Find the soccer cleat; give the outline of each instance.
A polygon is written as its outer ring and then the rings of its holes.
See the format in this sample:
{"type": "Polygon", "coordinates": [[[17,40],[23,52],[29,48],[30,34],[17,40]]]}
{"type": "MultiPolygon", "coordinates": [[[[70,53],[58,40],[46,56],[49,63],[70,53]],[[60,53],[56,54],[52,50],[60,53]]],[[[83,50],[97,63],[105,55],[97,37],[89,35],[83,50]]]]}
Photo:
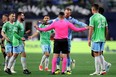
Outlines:
{"type": "Polygon", "coordinates": [[[11,69],[12,74],[13,73],[15,73],[17,72],[11,69]]]}
{"type": "Polygon", "coordinates": [[[11,71],[12,73],[16,73],[17,72],[13,70],[15,69],[11,67],[11,71]]]}
{"type": "Polygon", "coordinates": [[[6,68],[8,67],[4,66],[4,71],[8,69],[6,68]]]}
{"type": "Polygon", "coordinates": [[[51,75],[56,75],[55,72],[51,72],[51,75]]]}
{"type": "Polygon", "coordinates": [[[60,72],[60,69],[56,69],[55,74],[60,74],[61,70],[60,72]]]}
{"type": "Polygon", "coordinates": [[[105,67],[106,72],[108,72],[111,66],[111,63],[108,63],[105,67]]]}
{"type": "Polygon", "coordinates": [[[65,75],[65,73],[63,72],[60,74],[65,75]]]}
{"type": "Polygon", "coordinates": [[[71,71],[67,70],[66,73],[68,75],[72,74],[71,71]]]}
{"type": "Polygon", "coordinates": [[[100,75],[105,75],[106,73],[106,71],[102,71],[101,70],[100,75]]]}
{"type": "Polygon", "coordinates": [[[43,71],[43,66],[40,65],[39,68],[40,71],[43,71]]]}
{"type": "Polygon", "coordinates": [[[52,71],[50,69],[46,68],[45,67],[45,71],[52,71]]]}
{"type": "Polygon", "coordinates": [[[23,74],[31,74],[31,72],[29,70],[25,69],[24,71],[23,69],[23,74]]]}
{"type": "Polygon", "coordinates": [[[5,71],[7,74],[11,75],[12,74],[10,69],[7,68],[5,71]]]}
{"type": "Polygon", "coordinates": [[[100,73],[96,72],[93,73],[89,75],[100,75],[100,73]]]}
{"type": "Polygon", "coordinates": [[[75,60],[73,58],[71,64],[72,64],[72,68],[75,68],[75,60]]]}

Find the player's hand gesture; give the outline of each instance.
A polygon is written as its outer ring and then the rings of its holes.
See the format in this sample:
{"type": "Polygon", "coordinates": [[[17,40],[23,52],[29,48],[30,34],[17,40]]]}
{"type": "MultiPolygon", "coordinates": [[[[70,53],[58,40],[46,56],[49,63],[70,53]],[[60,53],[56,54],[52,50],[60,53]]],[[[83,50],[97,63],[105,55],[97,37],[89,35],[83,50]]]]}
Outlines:
{"type": "Polygon", "coordinates": [[[9,38],[4,38],[9,42],[10,42],[9,38]]]}
{"type": "Polygon", "coordinates": [[[28,39],[32,39],[32,36],[28,36],[28,39]]]}
{"type": "Polygon", "coordinates": [[[38,26],[36,25],[34,25],[34,28],[38,29],[38,26]]]}
{"type": "Polygon", "coordinates": [[[24,37],[20,38],[23,40],[21,41],[25,41],[25,38],[24,37]]]}
{"type": "Polygon", "coordinates": [[[91,47],[91,40],[88,40],[88,46],[91,47]]]}

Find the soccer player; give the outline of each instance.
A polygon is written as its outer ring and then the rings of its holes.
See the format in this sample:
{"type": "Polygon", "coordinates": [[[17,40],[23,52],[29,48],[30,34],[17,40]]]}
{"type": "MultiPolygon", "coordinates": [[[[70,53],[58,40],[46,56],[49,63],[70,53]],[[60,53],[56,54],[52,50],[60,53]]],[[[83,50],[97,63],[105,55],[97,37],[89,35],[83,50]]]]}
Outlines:
{"type": "MultiPolygon", "coordinates": [[[[43,53],[43,55],[39,66],[39,70],[42,71],[43,71],[43,66],[45,62],[45,71],[51,71],[48,69],[49,63],[49,58],[51,50],[51,46],[50,37],[53,32],[53,30],[45,32],[40,31],[40,32],[37,30],[38,31],[28,38],[33,38],[34,37],[40,33],[40,38],[41,46],[43,53]]],[[[48,26],[48,25],[47,21],[51,19],[50,18],[48,15],[45,15],[43,19],[43,23],[38,25],[40,26],[38,27],[43,28],[48,26]]]]}
{"type": "Polygon", "coordinates": [[[23,69],[23,73],[26,74],[31,74],[31,72],[27,69],[26,60],[26,54],[24,48],[24,39],[25,41],[24,34],[24,29],[23,22],[25,17],[23,12],[18,12],[17,15],[17,20],[15,24],[15,26],[13,30],[14,34],[13,35],[13,43],[12,41],[13,45],[13,56],[10,58],[6,72],[9,74],[12,74],[10,70],[11,67],[14,61],[20,53],[21,55],[21,62],[23,69]]]}
{"type": "MultiPolygon", "coordinates": [[[[0,38],[1,42],[1,50],[4,57],[4,61],[6,56],[4,43],[5,38],[4,37],[3,38],[1,34],[0,36],[1,40],[0,38]]],[[[2,29],[2,27],[8,20],[8,15],[7,14],[3,14],[2,17],[2,23],[0,27],[0,33],[2,29]]]]}
{"type": "MultiPolygon", "coordinates": [[[[7,54],[5,58],[5,63],[4,70],[5,72],[8,65],[9,59],[11,58],[13,50],[12,42],[13,38],[13,29],[15,25],[15,21],[14,23],[15,19],[15,13],[10,13],[9,16],[9,21],[7,22],[3,25],[1,35],[2,33],[3,38],[5,38],[5,50],[6,54],[7,54]]],[[[16,73],[14,70],[15,60],[14,63],[12,66],[11,71],[12,73],[16,73]]]]}
{"type": "Polygon", "coordinates": [[[104,48],[105,43],[107,34],[108,34],[108,26],[107,28],[108,25],[105,17],[99,13],[98,14],[99,6],[98,4],[94,4],[93,6],[92,4],[91,10],[93,14],[90,18],[90,22],[89,26],[90,26],[88,38],[88,45],[91,46],[91,50],[93,54],[95,62],[95,72],[89,75],[101,75],[99,74],[103,75],[106,74],[105,66],[105,62],[104,57],[102,54],[102,52],[104,48]],[[101,68],[101,73],[100,70],[100,66],[101,68]]]}
{"type": "MultiPolygon", "coordinates": [[[[75,64],[75,60],[70,58],[71,44],[72,34],[72,30],[70,29],[68,29],[68,55],[67,60],[68,58],[67,65],[67,74],[71,74],[71,69],[70,66],[72,62],[72,65],[76,65],[75,64]]],[[[67,20],[73,24],[76,25],[83,27],[87,26],[88,25],[84,23],[79,21],[76,19],[72,17],[71,18],[71,14],[72,10],[70,8],[66,8],[64,12],[65,16],[65,20],[67,20]]],[[[57,64],[57,68],[56,72],[60,72],[59,68],[60,70],[60,57],[58,57],[57,64]]],[[[55,21],[59,20],[59,18],[58,18],[54,19],[56,20],[52,20],[55,21]]],[[[49,21],[49,23],[53,22],[51,21],[49,21]]],[[[73,67],[74,67],[75,66],[73,66],[73,67]]]]}
{"type": "Polygon", "coordinates": [[[99,8],[99,13],[103,15],[104,11],[104,8],[100,7],[99,8]]]}
{"type": "Polygon", "coordinates": [[[64,73],[66,69],[67,60],[68,46],[68,28],[73,29],[71,30],[77,31],[77,32],[86,30],[88,28],[77,28],[72,24],[63,18],[66,18],[64,17],[64,13],[62,12],[60,12],[58,17],[59,19],[59,20],[54,22],[49,26],[45,28],[39,28],[36,26],[35,26],[37,30],[43,31],[47,31],[53,29],[55,30],[54,45],[54,50],[53,51],[54,55],[53,53],[52,66],[52,73],[54,76],[55,72],[57,59],[61,51],[62,51],[62,60],[63,58],[62,65],[62,74],[66,74],[64,73]]]}
{"type": "MultiPolygon", "coordinates": [[[[105,62],[105,70],[108,72],[111,66],[111,63],[110,63],[106,61],[105,62]]],[[[99,13],[103,15],[104,11],[104,8],[100,7],[99,8],[99,13]]],[[[102,50],[102,54],[103,56],[103,52],[102,50]]]]}

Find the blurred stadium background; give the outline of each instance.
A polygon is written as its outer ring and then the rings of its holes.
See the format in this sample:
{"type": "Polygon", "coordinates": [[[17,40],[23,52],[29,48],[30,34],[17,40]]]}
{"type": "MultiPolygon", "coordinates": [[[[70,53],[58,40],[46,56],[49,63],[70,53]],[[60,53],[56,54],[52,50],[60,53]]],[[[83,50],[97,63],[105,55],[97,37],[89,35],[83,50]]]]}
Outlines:
{"type": "MultiPolygon", "coordinates": [[[[36,31],[33,26],[36,23],[40,20],[42,20],[43,16],[47,14],[51,16],[49,17],[52,19],[56,18],[59,12],[64,10],[67,7],[71,8],[73,12],[72,13],[72,17],[73,17],[79,20],[88,24],[89,22],[89,17],[92,15],[90,9],[92,4],[97,3],[102,7],[105,9],[104,15],[107,19],[109,27],[109,33],[107,38],[108,42],[107,42],[105,47],[105,51],[110,53],[106,53],[106,57],[111,63],[115,65],[116,63],[114,59],[116,50],[116,12],[116,0],[0,0],[0,21],[3,14],[7,14],[11,12],[15,12],[16,13],[20,11],[23,11],[25,14],[25,21],[24,23],[25,27],[25,31],[29,30],[29,29],[31,30],[29,34],[30,35],[31,35],[36,31]],[[107,56],[111,56],[110,58],[107,56]]],[[[87,31],[79,33],[73,33],[73,39],[71,52],[74,53],[90,53],[90,49],[87,44],[87,31]],[[76,41],[78,42],[75,42],[76,41]]],[[[88,76],[89,73],[93,72],[93,68],[89,67],[88,66],[92,66],[94,65],[90,62],[94,62],[92,61],[88,61],[92,59],[90,55],[85,55],[79,54],[78,57],[77,61],[80,62],[77,64],[83,65],[81,66],[77,65],[78,69],[78,70],[75,69],[74,71],[74,75],[70,76],[72,77],[76,77],[76,72],[79,72],[80,77],[88,77],[88,76]],[[86,63],[86,60],[85,63],[87,66],[89,68],[89,72],[87,68],[85,71],[87,75],[83,75],[82,70],[83,66],[85,66],[84,64],[83,58],[86,59],[88,59],[86,63]],[[78,59],[82,58],[82,60],[80,60],[78,59]],[[81,71],[77,71],[79,70],[81,70],[81,71]],[[83,63],[82,62],[80,61],[83,61],[83,63]]],[[[39,38],[39,36],[33,39],[28,41],[27,39],[26,44],[26,51],[30,53],[41,53],[40,42],[36,40],[40,39],[39,38]],[[33,41],[34,40],[36,41],[33,41]]],[[[34,66],[28,67],[34,71],[35,71],[35,75],[29,76],[32,77],[37,77],[38,75],[38,69],[37,69],[39,61],[37,60],[39,59],[40,61],[41,57],[41,54],[29,54],[29,56],[27,56],[28,63],[29,65],[34,64],[35,64],[36,68],[34,66]],[[28,61],[32,61],[32,63],[30,62],[28,61]],[[38,56],[38,59],[37,58],[38,56]]],[[[112,69],[112,72],[107,76],[105,77],[112,77],[116,75],[115,73],[116,69],[112,69]]],[[[0,54],[0,63],[4,62],[3,61],[2,54],[0,54]]],[[[4,73],[0,71],[1,73],[0,77],[8,77],[6,76],[8,75],[4,76],[4,73]]],[[[14,77],[20,77],[20,75],[25,76],[20,73],[18,75],[14,75],[14,77]]],[[[43,73],[39,75],[42,77],[46,77],[45,73],[43,73]]],[[[72,54],[72,57],[76,59],[76,54],[72,54]]],[[[21,66],[16,66],[17,69],[18,67],[21,72],[21,66]]],[[[16,63],[19,64],[19,61],[16,63]]],[[[115,68],[115,67],[116,66],[112,67],[115,68]]],[[[50,77],[49,74],[48,77],[50,77]]],[[[2,67],[1,65],[0,68],[2,67]]]]}
{"type": "MultiPolygon", "coordinates": [[[[0,0],[0,19],[2,15],[3,14],[11,12],[16,12],[23,11],[25,14],[26,18],[24,23],[25,25],[25,31],[29,29],[32,31],[28,34],[30,35],[34,33],[35,31],[34,27],[33,29],[34,22],[35,24],[38,20],[42,20],[43,16],[47,14],[50,15],[51,19],[56,18],[59,12],[59,11],[63,11],[66,7],[70,7],[72,10],[73,11],[72,14],[73,17],[88,24],[89,20],[89,18],[91,15],[91,13],[90,8],[92,4],[97,3],[102,7],[106,10],[105,11],[104,15],[106,16],[109,26],[109,33],[108,40],[116,40],[116,30],[115,32],[116,26],[115,27],[116,22],[115,22],[116,20],[116,0],[0,0]]],[[[87,32],[84,32],[80,33],[73,33],[73,38],[86,38],[87,36],[87,32]]]]}

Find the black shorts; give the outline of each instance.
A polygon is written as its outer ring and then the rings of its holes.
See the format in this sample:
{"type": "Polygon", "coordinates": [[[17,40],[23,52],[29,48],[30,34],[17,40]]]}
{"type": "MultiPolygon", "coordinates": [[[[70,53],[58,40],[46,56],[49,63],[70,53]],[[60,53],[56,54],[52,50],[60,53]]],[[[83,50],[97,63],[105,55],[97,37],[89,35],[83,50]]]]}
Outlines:
{"type": "Polygon", "coordinates": [[[66,39],[55,39],[54,42],[54,46],[53,53],[61,54],[60,53],[61,51],[63,54],[67,54],[68,52],[68,40],[66,39]]]}

